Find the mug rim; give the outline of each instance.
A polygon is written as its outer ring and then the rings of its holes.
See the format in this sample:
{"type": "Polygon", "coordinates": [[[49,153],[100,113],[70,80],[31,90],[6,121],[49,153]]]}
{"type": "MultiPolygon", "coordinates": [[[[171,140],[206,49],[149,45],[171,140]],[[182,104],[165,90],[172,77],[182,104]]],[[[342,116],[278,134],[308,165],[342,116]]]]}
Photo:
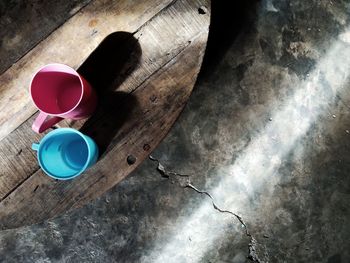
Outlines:
{"type": "Polygon", "coordinates": [[[79,131],[72,128],[61,128],[48,132],[39,143],[39,147],[37,151],[38,161],[41,168],[47,175],[55,179],[62,180],[67,180],[72,179],[78,176],[84,172],[88,167],[89,163],[89,161],[92,157],[91,149],[89,144],[85,137],[85,135],[79,131]],[[86,162],[79,172],[71,176],[65,177],[61,177],[54,175],[48,171],[41,161],[41,156],[40,151],[44,144],[51,136],[55,135],[55,133],[61,132],[64,131],[72,132],[79,135],[84,140],[88,150],[88,154],[86,162]],[[50,137],[47,136],[50,135],[50,137]]]}
{"type": "Polygon", "coordinates": [[[48,115],[55,116],[63,117],[65,115],[70,113],[76,109],[82,101],[84,93],[84,83],[82,77],[75,69],[65,64],[59,63],[48,63],[50,64],[46,64],[38,69],[33,75],[30,82],[29,89],[30,96],[32,101],[38,110],[48,115]],[[38,73],[48,66],[55,66],[53,65],[57,65],[66,67],[71,70],[74,71],[74,75],[77,76],[80,82],[81,86],[81,92],[79,100],[74,107],[67,111],[62,113],[58,113],[58,114],[46,112],[39,108],[34,99],[32,95],[32,88],[34,79],[38,73]]]}

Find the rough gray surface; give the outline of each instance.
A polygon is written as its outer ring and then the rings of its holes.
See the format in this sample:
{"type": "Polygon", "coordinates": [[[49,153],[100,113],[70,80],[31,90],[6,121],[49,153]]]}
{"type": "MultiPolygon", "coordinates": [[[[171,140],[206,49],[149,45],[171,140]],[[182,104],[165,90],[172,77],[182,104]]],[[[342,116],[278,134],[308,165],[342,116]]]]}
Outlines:
{"type": "Polygon", "coordinates": [[[249,4],[246,12],[213,7],[213,12],[221,11],[219,18],[226,23],[225,17],[240,17],[231,23],[215,27],[204,67],[187,107],[168,136],[152,155],[159,159],[167,170],[189,175],[194,186],[209,193],[220,208],[240,215],[255,239],[247,237],[239,220],[229,214],[224,214],[214,210],[210,198],[184,186],[180,179],[162,177],[153,161],[147,160],[131,175],[99,199],[84,207],[44,223],[28,227],[0,232],[0,260],[6,262],[247,262],[248,244],[253,242],[254,251],[262,262],[325,262],[329,263],[350,262],[350,90],[350,32],[348,28],[350,20],[350,1],[302,0],[278,1],[267,0],[249,4]]]}

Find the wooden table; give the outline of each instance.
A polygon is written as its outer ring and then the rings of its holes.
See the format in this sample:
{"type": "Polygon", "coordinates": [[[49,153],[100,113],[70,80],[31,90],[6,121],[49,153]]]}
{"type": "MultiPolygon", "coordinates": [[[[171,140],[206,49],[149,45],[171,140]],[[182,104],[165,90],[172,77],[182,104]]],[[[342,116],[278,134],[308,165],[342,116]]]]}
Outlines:
{"type": "Polygon", "coordinates": [[[90,2],[66,22],[44,39],[29,52],[4,72],[0,77],[0,202],[0,229],[6,229],[36,223],[55,216],[70,209],[79,207],[102,194],[129,174],[143,161],[165,136],[182,110],[191,93],[202,62],[207,40],[210,21],[210,0],[123,0],[119,1],[96,0],[90,2]],[[63,121],[58,125],[78,129],[94,138],[100,147],[101,155],[97,164],[76,179],[65,181],[54,180],[44,174],[38,165],[35,153],[31,149],[31,143],[39,141],[44,134],[38,135],[31,131],[31,125],[36,116],[37,112],[29,97],[28,88],[31,76],[39,67],[52,62],[64,63],[77,69],[97,90],[99,97],[99,107],[90,119],[79,121],[63,121]]]}

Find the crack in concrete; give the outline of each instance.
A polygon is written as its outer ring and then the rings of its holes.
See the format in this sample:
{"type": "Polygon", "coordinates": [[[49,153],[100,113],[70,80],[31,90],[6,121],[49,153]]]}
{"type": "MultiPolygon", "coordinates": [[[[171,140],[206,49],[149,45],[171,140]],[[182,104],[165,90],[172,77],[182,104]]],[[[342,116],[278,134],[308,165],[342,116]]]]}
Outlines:
{"type": "Polygon", "coordinates": [[[257,249],[258,243],[256,239],[252,235],[249,231],[247,225],[241,216],[231,211],[222,209],[216,204],[214,199],[210,193],[206,191],[200,190],[191,183],[190,179],[191,175],[183,174],[178,173],[173,171],[167,171],[163,165],[161,164],[159,160],[150,155],[149,159],[157,163],[157,170],[162,177],[169,179],[173,177],[179,177],[187,179],[185,184],[180,182],[179,185],[184,188],[189,188],[200,194],[205,195],[210,198],[214,209],[221,213],[225,213],[229,214],[237,219],[241,224],[244,227],[246,236],[250,238],[248,246],[248,254],[247,258],[253,262],[260,263],[264,263],[259,257],[257,253],[257,249]]]}

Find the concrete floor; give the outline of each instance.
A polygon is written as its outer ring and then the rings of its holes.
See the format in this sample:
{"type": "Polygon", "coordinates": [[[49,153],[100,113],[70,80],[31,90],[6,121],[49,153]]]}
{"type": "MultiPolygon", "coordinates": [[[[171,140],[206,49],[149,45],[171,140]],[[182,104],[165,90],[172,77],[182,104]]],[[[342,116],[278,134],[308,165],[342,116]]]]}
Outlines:
{"type": "Polygon", "coordinates": [[[131,175],[99,199],[82,208],[41,224],[0,232],[0,262],[251,262],[326,262],[331,263],[350,262],[350,27],[350,1],[344,0],[279,0],[237,3],[235,8],[213,5],[213,23],[207,55],[202,71],[188,105],[168,136],[152,155],[161,161],[167,170],[189,175],[189,179],[172,174],[167,179],[159,173],[155,162],[147,160],[131,175]],[[242,223],[233,215],[215,210],[208,196],[199,193],[188,187],[189,181],[195,188],[209,192],[219,208],[241,215],[242,223]],[[243,221],[251,236],[246,235],[243,221]]]}

